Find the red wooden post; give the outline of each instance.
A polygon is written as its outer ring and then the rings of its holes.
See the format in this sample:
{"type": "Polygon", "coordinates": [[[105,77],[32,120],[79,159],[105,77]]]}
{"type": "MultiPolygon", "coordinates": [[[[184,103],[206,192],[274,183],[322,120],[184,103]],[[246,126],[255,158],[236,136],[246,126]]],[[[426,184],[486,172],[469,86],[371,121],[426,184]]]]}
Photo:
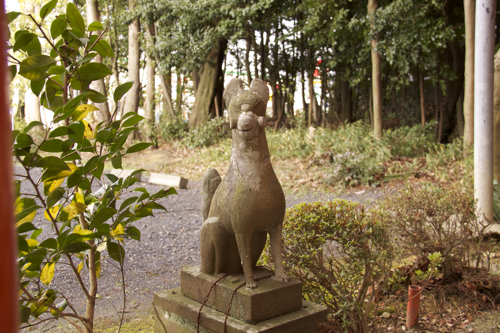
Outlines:
{"type": "Polygon", "coordinates": [[[18,317],[19,311],[17,300],[17,294],[19,290],[16,263],[17,257],[16,253],[17,249],[17,245],[14,230],[14,216],[13,218],[14,195],[12,169],[11,138],[11,123],[9,113],[9,99],[8,88],[6,80],[7,70],[6,43],[6,21],[4,0],[0,0],[0,332],[5,333],[13,333],[18,331],[19,323],[18,317]]]}

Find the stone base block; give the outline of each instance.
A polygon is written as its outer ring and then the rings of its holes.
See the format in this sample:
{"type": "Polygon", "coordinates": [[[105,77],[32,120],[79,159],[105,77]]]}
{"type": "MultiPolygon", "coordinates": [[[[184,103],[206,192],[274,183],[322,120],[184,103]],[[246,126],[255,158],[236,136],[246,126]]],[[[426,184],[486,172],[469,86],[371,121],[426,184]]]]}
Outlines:
{"type": "MultiPolygon", "coordinates": [[[[235,292],[233,297],[229,315],[235,318],[248,323],[257,323],[263,321],[302,309],[302,294],[301,281],[293,280],[286,282],[277,281],[271,278],[274,274],[272,271],[262,268],[254,270],[254,276],[257,281],[258,287],[254,289],[249,289],[244,286],[240,288],[235,292]]],[[[219,277],[201,273],[199,267],[189,267],[181,270],[181,293],[185,296],[194,300],[199,303],[203,302],[213,284],[219,277]]],[[[220,312],[226,313],[234,290],[245,280],[244,275],[231,275],[224,278],[215,285],[212,290],[208,299],[205,304],[220,312]]]]}
{"type": "MultiPolygon", "coordinates": [[[[302,306],[300,310],[277,317],[260,322],[254,325],[238,320],[229,316],[227,320],[226,329],[227,333],[314,333],[319,332],[318,325],[326,320],[327,314],[327,307],[306,301],[302,301],[302,306]]],[[[155,293],[153,303],[158,316],[155,325],[155,333],[193,333],[197,332],[197,320],[198,314],[201,304],[181,294],[180,287],[163,292],[155,293]]],[[[205,306],[202,310],[200,316],[200,332],[205,333],[224,333],[224,322],[226,315],[209,307],[205,306]]]]}
{"type": "Polygon", "coordinates": [[[163,174],[159,173],[155,173],[151,172],[149,179],[149,182],[154,184],[163,185],[176,188],[185,189],[187,188],[188,180],[182,177],[178,176],[163,174]]]}

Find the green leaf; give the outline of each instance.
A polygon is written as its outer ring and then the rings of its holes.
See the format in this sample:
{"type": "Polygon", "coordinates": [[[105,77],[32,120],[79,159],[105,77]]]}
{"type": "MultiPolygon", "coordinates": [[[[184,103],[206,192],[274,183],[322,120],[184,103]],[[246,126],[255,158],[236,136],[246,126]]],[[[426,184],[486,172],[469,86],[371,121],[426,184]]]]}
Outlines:
{"type": "Polygon", "coordinates": [[[7,24],[9,24],[17,18],[21,13],[19,12],[8,12],[7,14],[6,12],[7,20],[7,24]]]}
{"type": "Polygon", "coordinates": [[[14,145],[14,148],[25,148],[30,146],[34,143],[32,138],[28,134],[22,133],[21,133],[16,136],[16,141],[14,145]]]}
{"type": "Polygon", "coordinates": [[[45,80],[42,80],[38,81],[31,81],[31,84],[30,84],[32,92],[37,96],[39,97],[40,96],[40,92],[42,91],[45,84],[45,80]]]}
{"type": "Polygon", "coordinates": [[[76,242],[65,245],[63,248],[62,253],[76,253],[81,252],[86,250],[91,249],[91,246],[86,243],[82,242],[76,242]]]}
{"type": "Polygon", "coordinates": [[[62,145],[63,141],[58,139],[53,139],[51,140],[45,141],[39,146],[39,150],[47,152],[62,152],[62,145]]]}
{"type": "Polygon", "coordinates": [[[109,180],[110,182],[115,183],[119,178],[116,176],[112,174],[105,174],[105,175],[109,180]]]}
{"type": "Polygon", "coordinates": [[[9,67],[8,65],[8,70],[10,73],[9,81],[8,84],[10,84],[13,80],[15,77],[17,73],[17,66],[15,65],[10,65],[9,67]]]}
{"type": "Polygon", "coordinates": [[[53,238],[49,238],[43,241],[39,244],[39,247],[43,248],[47,248],[54,249],[54,250],[58,248],[58,244],[56,240],[53,238]]]}
{"type": "Polygon", "coordinates": [[[29,247],[25,239],[20,235],[18,235],[18,250],[20,251],[29,252],[29,247]]]}
{"type": "Polygon", "coordinates": [[[50,28],[50,32],[53,39],[54,39],[60,36],[62,32],[66,29],[67,25],[67,21],[60,18],[56,18],[52,23],[50,28]]]}
{"type": "Polygon", "coordinates": [[[141,235],[140,231],[136,227],[130,226],[126,228],[126,232],[130,237],[131,238],[135,240],[140,241],[141,235]]]}
{"type": "Polygon", "coordinates": [[[113,168],[118,169],[122,169],[122,156],[119,152],[118,154],[111,158],[111,161],[113,168]]]}
{"type": "Polygon", "coordinates": [[[56,63],[56,62],[53,58],[45,55],[35,55],[29,57],[22,61],[19,70],[19,74],[23,76],[27,79],[33,81],[37,81],[45,79],[48,75],[46,71],[56,63]]]}
{"type": "Polygon", "coordinates": [[[41,53],[41,45],[39,39],[40,38],[34,38],[28,45],[23,48],[23,49],[27,51],[28,55],[29,56],[40,55],[41,53]]]}
{"type": "Polygon", "coordinates": [[[103,223],[109,219],[116,214],[117,210],[111,207],[104,207],[96,213],[92,219],[91,224],[91,228],[95,228],[103,223]]]}
{"type": "Polygon", "coordinates": [[[138,152],[148,148],[149,147],[153,145],[153,143],[149,143],[143,142],[142,143],[138,143],[134,145],[127,149],[126,153],[128,154],[138,152]]]}
{"type": "Polygon", "coordinates": [[[54,9],[57,4],[57,0],[53,0],[49,2],[42,7],[40,12],[40,16],[42,20],[45,19],[48,14],[54,9]]]}
{"type": "MultiPolygon", "coordinates": [[[[112,48],[106,40],[102,39],[101,39],[93,46],[91,50],[95,51],[101,55],[103,57],[113,57],[114,53],[112,48]]],[[[91,45],[96,41],[98,37],[97,35],[93,35],[90,39],[90,43],[91,45]]]]}
{"type": "Polygon", "coordinates": [[[53,66],[49,68],[48,73],[52,75],[53,74],[62,74],[66,71],[65,70],[64,66],[53,66]]]}
{"type": "Polygon", "coordinates": [[[83,65],[77,70],[77,74],[80,80],[87,81],[93,81],[102,79],[111,74],[110,69],[106,65],[96,62],[88,63],[83,65]]]}
{"type": "Polygon", "coordinates": [[[17,227],[17,233],[20,234],[35,230],[37,230],[37,228],[30,222],[25,222],[27,223],[23,223],[17,227]]]}
{"type": "Polygon", "coordinates": [[[31,308],[28,306],[22,308],[20,316],[21,317],[20,319],[21,323],[28,323],[31,313],[31,308]]]}
{"type": "Polygon", "coordinates": [[[95,103],[105,103],[107,100],[106,96],[105,96],[99,92],[96,91],[92,89],[87,89],[84,91],[90,93],[88,96],[91,101],[95,103]]]}
{"type": "Polygon", "coordinates": [[[133,82],[126,82],[117,87],[114,92],[114,100],[116,104],[132,87],[133,86],[133,82]]]}
{"type": "Polygon", "coordinates": [[[37,161],[36,165],[37,167],[41,167],[45,169],[51,169],[51,171],[60,170],[58,171],[66,170],[70,170],[70,169],[66,163],[61,159],[57,157],[53,156],[47,156],[37,161]]]}
{"type": "Polygon", "coordinates": [[[78,9],[75,4],[71,3],[68,3],[66,13],[67,18],[69,23],[72,28],[77,29],[81,32],[84,33],[86,28],[84,20],[78,9]]]}
{"type": "Polygon", "coordinates": [[[23,133],[28,133],[32,128],[37,127],[43,127],[43,123],[39,121],[32,121],[23,129],[23,133]]]}
{"type": "Polygon", "coordinates": [[[38,237],[43,231],[43,229],[39,228],[41,229],[37,229],[31,234],[30,239],[32,239],[36,240],[38,237]]]}
{"type": "Polygon", "coordinates": [[[146,119],[145,118],[139,115],[135,115],[127,119],[122,123],[122,127],[130,127],[135,125],[144,119],[146,119]]]}
{"type": "Polygon", "coordinates": [[[109,254],[112,259],[122,264],[125,258],[125,252],[123,247],[119,244],[112,242],[108,240],[107,245],[107,249],[109,254]]]}
{"type": "Polygon", "coordinates": [[[79,184],[80,184],[83,179],[83,177],[81,173],[81,171],[77,170],[79,171],[76,171],[71,175],[68,177],[67,182],[67,187],[70,188],[71,188],[79,184]]]}
{"type": "Polygon", "coordinates": [[[92,22],[88,27],[88,31],[98,31],[103,29],[103,28],[102,24],[98,21],[94,21],[96,22],[92,22]]]}
{"type": "Polygon", "coordinates": [[[33,33],[24,33],[20,35],[16,40],[13,47],[13,51],[15,52],[23,48],[29,44],[31,43],[34,38],[37,38],[37,35],[33,33]]]}
{"type": "MultiPolygon", "coordinates": [[[[62,126],[53,130],[49,135],[49,137],[57,137],[61,136],[68,135],[68,127],[64,126],[62,126]]],[[[72,133],[74,132],[70,130],[71,134],[72,133]]]]}
{"type": "Polygon", "coordinates": [[[47,198],[47,208],[51,208],[52,207],[64,196],[65,192],[64,188],[60,187],[57,188],[51,192],[47,198]]]}

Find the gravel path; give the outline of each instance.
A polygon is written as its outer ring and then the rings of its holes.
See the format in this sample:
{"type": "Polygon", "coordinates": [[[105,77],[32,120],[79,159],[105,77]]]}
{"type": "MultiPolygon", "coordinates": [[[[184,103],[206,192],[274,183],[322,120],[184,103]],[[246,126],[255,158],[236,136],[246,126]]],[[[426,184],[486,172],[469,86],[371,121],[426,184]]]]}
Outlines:
{"type": "MultiPolygon", "coordinates": [[[[162,199],[158,202],[166,207],[168,212],[156,211],[155,217],[147,217],[133,224],[142,232],[141,242],[130,240],[125,240],[126,259],[125,264],[126,305],[128,313],[135,314],[139,311],[151,311],[153,293],[179,286],[179,270],[185,266],[200,265],[199,235],[202,222],[201,211],[201,181],[196,181],[188,183],[188,189],[178,191],[178,195],[173,195],[162,199]]],[[[105,316],[116,317],[123,304],[123,296],[120,271],[115,262],[108,260],[103,263],[101,278],[99,280],[98,298],[96,308],[97,317],[105,316]]],[[[66,295],[72,302],[79,312],[84,310],[84,297],[76,280],[70,270],[69,266],[59,265],[56,269],[56,273],[52,285],[66,295]]],[[[320,194],[310,194],[303,196],[286,195],[287,208],[302,202],[309,202],[321,200],[329,200],[339,197],[349,200],[353,200],[368,204],[382,196],[382,192],[379,188],[340,196],[320,194]]],[[[134,185],[134,188],[145,187],[151,194],[164,187],[141,182],[134,185]]],[[[49,227],[49,223],[39,212],[34,221],[35,226],[49,227]]],[[[37,239],[40,241],[50,236],[51,228],[37,239]]],[[[34,189],[23,185],[23,192],[28,191],[33,193],[34,189]]],[[[23,174],[21,167],[16,167],[15,172],[23,174]]],[[[126,199],[130,195],[126,195],[121,198],[126,199]]]]}

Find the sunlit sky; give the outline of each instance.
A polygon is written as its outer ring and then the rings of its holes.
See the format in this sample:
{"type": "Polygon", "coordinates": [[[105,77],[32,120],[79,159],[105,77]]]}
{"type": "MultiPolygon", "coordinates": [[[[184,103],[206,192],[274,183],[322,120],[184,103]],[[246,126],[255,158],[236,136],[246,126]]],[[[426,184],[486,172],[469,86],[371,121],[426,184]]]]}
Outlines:
{"type": "Polygon", "coordinates": [[[6,11],[8,12],[13,11],[20,11],[20,6],[18,1],[16,0],[4,0],[5,2],[6,11]]]}

